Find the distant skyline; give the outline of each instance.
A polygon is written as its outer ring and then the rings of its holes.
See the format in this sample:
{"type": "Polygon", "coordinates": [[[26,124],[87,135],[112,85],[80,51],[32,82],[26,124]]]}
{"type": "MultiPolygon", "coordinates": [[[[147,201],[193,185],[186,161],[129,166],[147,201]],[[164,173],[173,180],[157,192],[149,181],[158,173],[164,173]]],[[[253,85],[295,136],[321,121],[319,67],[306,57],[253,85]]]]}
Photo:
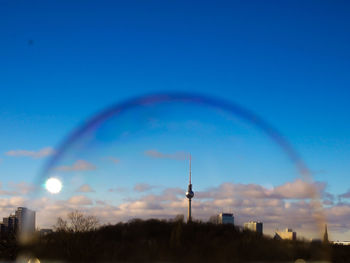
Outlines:
{"type": "MultiPolygon", "coordinates": [[[[13,207],[21,205],[26,195],[37,188],[32,185],[46,159],[53,154],[64,137],[88,118],[108,106],[142,94],[177,91],[201,93],[235,102],[257,113],[280,130],[301,155],[311,169],[316,184],[324,194],[324,201],[329,213],[329,239],[350,239],[350,233],[350,138],[349,74],[350,64],[350,16],[350,4],[344,1],[337,3],[313,1],[271,1],[267,2],[221,1],[212,2],[180,1],[169,3],[162,1],[142,2],[86,1],[82,2],[40,1],[25,2],[3,1],[0,5],[1,40],[0,47],[0,142],[0,216],[5,216],[13,207]]],[[[260,206],[256,203],[249,205],[259,207],[287,206],[284,200],[293,198],[292,187],[300,184],[283,162],[278,162],[274,170],[269,171],[270,163],[265,163],[261,172],[247,166],[257,176],[235,173],[233,178],[223,167],[222,180],[213,186],[214,176],[199,181],[197,176],[207,172],[203,165],[209,161],[190,147],[174,149],[171,145],[156,146],[145,143],[126,156],[107,155],[97,161],[80,158],[60,167],[60,172],[74,174],[77,178],[83,174],[91,175],[101,173],[101,163],[117,166],[120,172],[128,171],[131,153],[136,153],[141,166],[134,169],[135,179],[126,186],[110,185],[104,190],[110,194],[127,190],[135,198],[150,200],[143,195],[148,192],[157,195],[168,186],[156,180],[162,176],[153,170],[154,180],[142,180],[142,169],[156,167],[163,171],[167,167],[172,167],[175,175],[183,172],[184,182],[179,190],[174,178],[174,193],[181,191],[185,203],[187,165],[180,155],[192,150],[197,161],[194,167],[194,187],[204,194],[211,184],[214,193],[224,187],[229,192],[236,187],[248,201],[252,189],[265,199],[260,206]],[[279,179],[277,173],[269,180],[263,180],[279,169],[283,175],[279,179]],[[272,199],[270,193],[292,196],[272,199]]],[[[75,185],[78,194],[70,202],[87,204],[97,187],[88,181],[75,185]]],[[[250,149],[256,143],[262,150],[261,134],[251,132],[250,149]]],[[[272,162],[277,155],[272,147],[266,153],[266,159],[272,162]]],[[[213,152],[230,152],[226,149],[217,148],[213,152]]],[[[226,164],[231,164],[231,158],[221,160],[226,164]]],[[[194,216],[197,197],[193,198],[194,216]]],[[[241,204],[234,200],[238,212],[241,204]]],[[[295,195],[304,196],[302,190],[295,195]]],[[[251,220],[260,219],[252,216],[251,220]]]]}

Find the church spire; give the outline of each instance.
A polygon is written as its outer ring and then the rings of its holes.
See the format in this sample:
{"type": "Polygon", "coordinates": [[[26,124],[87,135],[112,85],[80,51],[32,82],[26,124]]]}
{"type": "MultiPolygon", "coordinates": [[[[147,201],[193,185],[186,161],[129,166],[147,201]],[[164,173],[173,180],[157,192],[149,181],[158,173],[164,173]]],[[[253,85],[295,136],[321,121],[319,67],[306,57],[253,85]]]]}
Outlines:
{"type": "Polygon", "coordinates": [[[329,241],[328,236],[327,223],[325,226],[324,238],[323,239],[324,243],[328,243],[329,241]]]}

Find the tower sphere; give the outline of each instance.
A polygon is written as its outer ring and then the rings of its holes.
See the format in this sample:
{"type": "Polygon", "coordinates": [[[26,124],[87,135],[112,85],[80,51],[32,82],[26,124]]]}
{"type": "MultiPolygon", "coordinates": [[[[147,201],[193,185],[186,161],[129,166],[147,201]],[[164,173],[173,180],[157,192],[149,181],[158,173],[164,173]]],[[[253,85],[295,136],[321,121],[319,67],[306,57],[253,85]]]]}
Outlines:
{"type": "Polygon", "coordinates": [[[193,198],[194,197],[194,193],[190,188],[186,193],[186,197],[189,199],[193,198]]]}

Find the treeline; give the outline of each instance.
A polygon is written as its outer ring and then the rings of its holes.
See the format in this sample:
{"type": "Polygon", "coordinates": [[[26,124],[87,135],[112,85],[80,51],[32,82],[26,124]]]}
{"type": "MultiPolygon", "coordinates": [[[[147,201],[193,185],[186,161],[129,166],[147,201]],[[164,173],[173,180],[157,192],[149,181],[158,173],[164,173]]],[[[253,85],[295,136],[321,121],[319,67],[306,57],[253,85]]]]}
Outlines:
{"type": "Polygon", "coordinates": [[[15,236],[0,240],[0,260],[14,260],[20,255],[28,255],[39,258],[43,262],[47,260],[57,260],[61,262],[294,262],[298,259],[303,259],[307,262],[314,261],[325,261],[337,263],[349,262],[350,254],[350,246],[331,245],[322,243],[315,243],[300,241],[280,241],[248,231],[238,229],[231,225],[217,225],[210,223],[195,222],[188,224],[184,223],[181,217],[176,220],[142,220],[136,219],[126,223],[96,227],[90,220],[87,224],[80,220],[73,220],[74,224],[60,224],[53,233],[43,236],[34,236],[32,242],[24,246],[19,244],[15,236]]]}
{"type": "Polygon", "coordinates": [[[253,232],[240,230],[231,225],[219,225],[195,222],[187,224],[182,221],[148,220],[144,221],[136,219],[126,223],[121,223],[114,225],[103,226],[91,231],[73,231],[61,230],[40,238],[30,246],[21,249],[29,251],[40,259],[61,260],[75,262],[245,262],[249,261],[268,262],[293,262],[298,259],[311,260],[328,260],[334,262],[349,262],[350,248],[342,246],[330,246],[326,244],[297,241],[278,241],[253,232]]]}
{"type": "Polygon", "coordinates": [[[0,236],[0,260],[14,260],[16,259],[18,254],[19,254],[20,246],[19,248],[17,236],[13,233],[10,233],[5,236],[0,236]]]}

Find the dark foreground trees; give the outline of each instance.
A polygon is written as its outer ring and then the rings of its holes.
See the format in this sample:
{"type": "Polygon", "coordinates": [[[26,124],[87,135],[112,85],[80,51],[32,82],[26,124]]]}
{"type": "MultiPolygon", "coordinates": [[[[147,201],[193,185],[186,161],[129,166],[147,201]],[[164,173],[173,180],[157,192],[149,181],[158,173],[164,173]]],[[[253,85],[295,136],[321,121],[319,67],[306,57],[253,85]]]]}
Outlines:
{"type": "Polygon", "coordinates": [[[60,217],[58,218],[56,223],[54,226],[54,230],[57,232],[75,232],[73,233],[82,232],[93,231],[97,229],[99,225],[99,221],[97,217],[90,215],[86,215],[81,212],[77,210],[71,212],[67,214],[67,219],[64,219],[60,217]]]}
{"type": "Polygon", "coordinates": [[[0,236],[0,261],[3,260],[12,260],[16,259],[17,256],[19,251],[18,240],[16,235],[12,233],[10,233],[5,236],[0,236]]]}
{"type": "Polygon", "coordinates": [[[127,223],[120,223],[116,225],[103,226],[95,230],[82,232],[64,231],[55,232],[42,238],[38,242],[27,248],[40,259],[58,259],[71,262],[194,262],[292,262],[300,258],[307,260],[330,260],[329,256],[333,256],[334,262],[347,262],[350,255],[350,248],[341,249],[334,248],[338,255],[332,254],[330,248],[326,244],[295,241],[279,241],[268,238],[249,231],[241,231],[230,225],[216,225],[208,223],[196,223],[186,224],[181,221],[139,220],[133,220],[127,223]]]}

